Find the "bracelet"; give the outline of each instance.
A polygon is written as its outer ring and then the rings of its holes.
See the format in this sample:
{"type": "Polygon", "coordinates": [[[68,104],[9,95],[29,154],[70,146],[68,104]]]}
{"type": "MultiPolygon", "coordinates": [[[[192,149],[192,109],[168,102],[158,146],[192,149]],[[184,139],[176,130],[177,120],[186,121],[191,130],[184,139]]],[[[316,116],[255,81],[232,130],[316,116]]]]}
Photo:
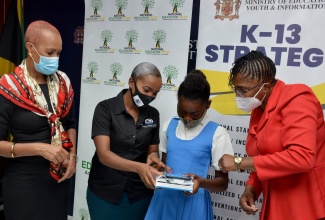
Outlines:
{"type": "Polygon", "coordinates": [[[11,146],[10,153],[11,153],[11,157],[14,158],[15,158],[14,152],[12,151],[14,151],[15,143],[13,142],[11,146]]]}
{"type": "Polygon", "coordinates": [[[159,159],[159,152],[152,152],[147,155],[148,156],[151,154],[156,154],[159,159]]]}
{"type": "Polygon", "coordinates": [[[79,158],[78,157],[76,154],[70,154],[70,156],[75,157],[76,163],[77,163],[79,158]]]}

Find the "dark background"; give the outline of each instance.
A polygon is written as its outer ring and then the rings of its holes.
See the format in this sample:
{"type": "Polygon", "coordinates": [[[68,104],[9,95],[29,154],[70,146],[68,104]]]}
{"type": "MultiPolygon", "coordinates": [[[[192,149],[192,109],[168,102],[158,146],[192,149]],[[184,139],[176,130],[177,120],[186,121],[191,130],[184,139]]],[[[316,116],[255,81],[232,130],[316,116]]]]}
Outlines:
{"type": "MultiPolygon", "coordinates": [[[[59,69],[68,74],[75,92],[76,120],[79,121],[79,111],[80,95],[81,75],[83,44],[78,44],[74,43],[74,33],[77,28],[84,25],[84,10],[85,12],[84,0],[24,0],[24,23],[25,29],[32,21],[39,20],[44,20],[54,25],[61,33],[63,44],[63,48],[60,59],[59,69]]],[[[200,0],[193,0],[193,8],[191,32],[190,37],[189,48],[188,71],[195,69],[196,57],[196,44],[198,36],[198,24],[200,0]]],[[[0,34],[5,20],[5,16],[8,11],[11,0],[0,0],[0,34]]],[[[71,200],[69,206],[69,215],[72,215],[73,211],[74,178],[73,177],[71,191],[71,200]]],[[[0,173],[3,172],[3,164],[1,164],[0,173]]],[[[0,219],[3,218],[0,214],[0,219]]]]}

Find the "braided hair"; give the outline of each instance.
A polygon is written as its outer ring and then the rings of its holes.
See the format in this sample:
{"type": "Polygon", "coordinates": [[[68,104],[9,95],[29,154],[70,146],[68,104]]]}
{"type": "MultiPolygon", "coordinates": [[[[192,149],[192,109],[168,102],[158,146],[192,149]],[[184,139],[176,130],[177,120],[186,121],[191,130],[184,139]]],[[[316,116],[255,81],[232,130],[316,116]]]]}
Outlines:
{"type": "Polygon", "coordinates": [[[276,69],[274,62],[268,57],[263,54],[262,52],[256,51],[252,51],[247,54],[241,57],[236,60],[235,61],[231,70],[230,71],[229,81],[229,85],[233,85],[234,81],[235,78],[237,74],[241,74],[244,78],[254,79],[258,79],[258,81],[264,82],[268,82],[271,80],[275,81],[276,69]]]}
{"type": "Polygon", "coordinates": [[[210,85],[202,71],[198,70],[191,70],[187,75],[184,80],[180,85],[178,91],[178,99],[183,98],[187,100],[200,100],[204,102],[208,102],[209,101],[210,93],[210,85]]]}

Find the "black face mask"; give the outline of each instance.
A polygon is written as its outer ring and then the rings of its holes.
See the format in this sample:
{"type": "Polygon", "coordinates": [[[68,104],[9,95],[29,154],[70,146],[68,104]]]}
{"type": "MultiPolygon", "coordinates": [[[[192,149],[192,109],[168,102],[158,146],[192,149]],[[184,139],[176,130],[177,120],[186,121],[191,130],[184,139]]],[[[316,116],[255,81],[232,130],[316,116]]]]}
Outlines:
{"type": "Polygon", "coordinates": [[[131,87],[130,89],[133,101],[137,107],[142,108],[148,106],[150,102],[151,103],[155,98],[155,97],[148,96],[141,93],[139,91],[137,88],[135,81],[134,80],[135,88],[135,92],[133,95],[132,92],[131,87]]]}

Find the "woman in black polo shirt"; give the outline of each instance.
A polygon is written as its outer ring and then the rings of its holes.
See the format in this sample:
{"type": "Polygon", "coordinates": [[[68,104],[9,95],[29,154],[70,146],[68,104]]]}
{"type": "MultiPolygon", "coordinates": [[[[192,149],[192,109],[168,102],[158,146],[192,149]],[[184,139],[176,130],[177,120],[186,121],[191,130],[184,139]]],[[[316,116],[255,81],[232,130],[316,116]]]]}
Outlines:
{"type": "Polygon", "coordinates": [[[123,89],[116,97],[102,101],[97,106],[94,113],[92,128],[92,137],[97,148],[92,160],[92,166],[89,177],[87,195],[87,201],[91,218],[92,220],[113,219],[143,220],[152,196],[155,182],[153,174],[161,175],[161,173],[154,169],[150,164],[157,164],[158,168],[166,166],[160,161],[158,155],[159,133],[159,113],[154,107],[147,105],[155,99],[162,85],[161,75],[157,67],[151,63],[145,62],[137,65],[132,72],[129,82],[129,89],[123,89]]]}

